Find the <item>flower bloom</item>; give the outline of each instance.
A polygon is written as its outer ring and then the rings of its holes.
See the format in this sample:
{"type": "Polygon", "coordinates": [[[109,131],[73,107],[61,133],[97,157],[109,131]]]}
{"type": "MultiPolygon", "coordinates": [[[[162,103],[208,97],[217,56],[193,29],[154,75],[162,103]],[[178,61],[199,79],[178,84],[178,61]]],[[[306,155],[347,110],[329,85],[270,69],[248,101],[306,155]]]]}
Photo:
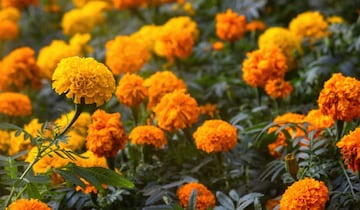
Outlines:
{"type": "Polygon", "coordinates": [[[3,92],[1,93],[0,94],[0,113],[2,113],[9,116],[27,116],[31,115],[32,111],[32,105],[29,97],[26,95],[20,93],[10,92],[3,92]]]}
{"type": "Polygon", "coordinates": [[[227,122],[222,120],[206,120],[201,126],[197,128],[193,135],[195,142],[197,148],[208,153],[219,152],[224,152],[229,150],[235,147],[237,143],[237,129],[233,126],[227,122]]]}
{"type": "Polygon", "coordinates": [[[328,28],[328,24],[325,19],[321,14],[320,12],[316,11],[308,11],[300,14],[290,21],[289,26],[290,31],[293,33],[302,40],[308,40],[312,43],[318,39],[327,36],[328,32],[327,30],[328,28]]]}
{"type": "Polygon", "coordinates": [[[84,167],[97,167],[108,168],[107,162],[105,157],[99,157],[95,155],[92,151],[88,150],[80,154],[81,157],[77,157],[75,161],[74,162],[77,166],[84,167]],[[85,158],[80,158],[83,157],[85,158]]]}
{"type": "Polygon", "coordinates": [[[360,128],[356,128],[354,131],[350,131],[349,134],[346,135],[335,145],[339,148],[345,163],[347,164],[348,168],[352,170],[354,172],[358,171],[360,167],[360,144],[359,140],[360,134],[360,128]]]}
{"type": "Polygon", "coordinates": [[[147,88],[143,85],[144,81],[145,80],[141,77],[135,74],[125,74],[119,81],[115,94],[119,101],[123,104],[130,107],[136,106],[142,103],[146,98],[148,94],[148,92],[147,88]]]}
{"type": "Polygon", "coordinates": [[[218,111],[217,106],[217,104],[212,104],[208,103],[202,106],[199,106],[200,114],[207,115],[212,118],[213,118],[218,111]]]}
{"type": "Polygon", "coordinates": [[[39,4],[39,0],[1,0],[1,7],[4,8],[10,7],[14,7],[18,9],[23,9],[27,7],[32,5],[34,6],[38,6],[39,4]]]}
{"type": "Polygon", "coordinates": [[[273,79],[275,80],[270,80],[266,82],[265,88],[265,92],[270,96],[274,98],[284,98],[288,96],[293,91],[293,87],[289,82],[285,81],[282,79],[273,79]]]}
{"type": "Polygon", "coordinates": [[[321,209],[325,209],[325,205],[329,198],[329,194],[327,186],[322,181],[318,181],[312,178],[304,178],[304,179],[297,181],[287,188],[282,197],[280,201],[280,210],[294,210],[321,209]]]}
{"type": "Polygon", "coordinates": [[[129,135],[129,139],[130,139],[132,144],[139,144],[141,145],[146,144],[154,146],[155,148],[159,148],[159,149],[163,148],[167,144],[167,140],[165,135],[163,131],[159,128],[155,126],[151,125],[145,125],[143,126],[138,126],[133,129],[130,133],[129,135]]]}
{"type": "Polygon", "coordinates": [[[67,97],[74,100],[74,103],[79,104],[81,103],[81,99],[84,99],[85,104],[91,104],[96,103],[97,107],[101,105],[108,101],[112,96],[112,94],[115,89],[115,80],[112,74],[104,64],[98,62],[93,58],[81,58],[76,56],[72,56],[74,57],[65,58],[61,60],[54,72],[52,76],[53,83],[52,84],[53,89],[60,95],[66,93],[67,97]]]}
{"type": "Polygon", "coordinates": [[[334,120],[339,120],[350,121],[359,117],[360,117],[360,108],[359,110],[360,102],[360,81],[352,77],[346,77],[339,73],[335,73],[329,80],[325,82],[324,86],[320,93],[318,100],[318,104],[319,108],[323,114],[332,116],[334,120]]]}
{"type": "Polygon", "coordinates": [[[0,41],[3,40],[10,40],[14,39],[18,36],[19,32],[19,28],[17,23],[12,21],[6,20],[1,20],[0,23],[0,41]]]}
{"type": "Polygon", "coordinates": [[[216,41],[218,42],[214,42],[212,46],[213,50],[218,51],[219,51],[223,50],[224,46],[224,43],[220,41],[216,41]]]}
{"type": "Polygon", "coordinates": [[[249,31],[254,32],[258,30],[261,31],[265,29],[266,27],[265,23],[259,20],[254,20],[246,24],[246,30],[249,31]]]}
{"type": "Polygon", "coordinates": [[[338,24],[345,23],[345,21],[342,17],[338,16],[329,16],[331,17],[327,17],[326,20],[329,24],[338,24]]]}
{"type": "Polygon", "coordinates": [[[119,10],[123,10],[127,9],[136,8],[143,6],[144,6],[147,1],[148,0],[112,0],[114,8],[118,9],[119,10]]]}
{"type": "Polygon", "coordinates": [[[113,0],[72,0],[73,5],[78,8],[80,8],[86,5],[88,2],[93,1],[100,1],[108,3],[110,5],[111,5],[113,0]]]}
{"type": "Polygon", "coordinates": [[[154,110],[155,114],[157,118],[158,126],[163,129],[167,131],[173,131],[184,128],[189,127],[197,121],[199,116],[199,110],[198,105],[195,99],[185,92],[185,90],[175,90],[174,92],[164,95],[160,101],[153,110],[154,110]]]}
{"type": "Polygon", "coordinates": [[[178,189],[176,193],[177,196],[179,200],[180,205],[186,208],[187,210],[191,193],[195,190],[196,190],[196,209],[199,210],[207,210],[207,209],[215,207],[215,203],[216,203],[215,197],[213,193],[207,189],[207,187],[200,183],[192,182],[185,184],[179,188],[178,189]]]}
{"type": "Polygon", "coordinates": [[[281,49],[273,45],[268,47],[258,49],[247,54],[247,59],[243,60],[242,71],[242,76],[244,81],[251,86],[256,87],[264,87],[268,80],[279,79],[283,79],[288,68],[286,62],[286,58],[282,52],[281,49]]]}
{"type": "Polygon", "coordinates": [[[10,210],[51,210],[51,209],[47,204],[40,201],[36,199],[19,199],[10,204],[7,209],[10,210]]]}
{"type": "Polygon", "coordinates": [[[332,127],[335,123],[334,119],[330,116],[329,115],[325,115],[318,109],[314,109],[309,111],[304,119],[304,121],[309,123],[310,130],[316,130],[321,129],[328,128],[332,127]]]}
{"type": "Polygon", "coordinates": [[[162,33],[161,32],[162,26],[152,25],[144,25],[137,31],[132,34],[131,35],[132,38],[137,40],[137,41],[142,43],[140,44],[146,47],[146,48],[149,52],[153,52],[154,51],[155,43],[159,38],[162,33]]]}
{"type": "Polygon", "coordinates": [[[239,15],[231,10],[232,9],[226,9],[228,10],[224,13],[220,13],[216,15],[216,33],[219,38],[226,41],[230,41],[232,42],[241,38],[244,34],[246,30],[246,17],[243,15],[239,15]]]}
{"type": "Polygon", "coordinates": [[[114,114],[107,113],[103,110],[99,109],[93,113],[92,118],[93,122],[88,127],[88,135],[86,141],[86,145],[87,149],[93,152],[96,156],[101,157],[114,157],[119,149],[124,149],[128,139],[126,135],[122,124],[120,120],[120,113],[112,113],[114,114]]]}
{"type": "Polygon", "coordinates": [[[114,75],[118,75],[122,73],[134,73],[140,70],[147,62],[150,58],[150,54],[146,47],[142,43],[142,42],[137,39],[130,36],[118,36],[113,40],[108,41],[105,46],[106,48],[106,59],[105,64],[110,68],[114,75]]]}
{"type": "MultiPolygon", "coordinates": [[[[87,181],[82,178],[80,178],[82,182],[87,186],[84,188],[80,186],[76,186],[75,189],[77,191],[81,191],[85,193],[86,194],[94,193],[96,194],[98,193],[98,189],[94,186],[92,185],[87,181]]],[[[107,188],[107,185],[103,184],[101,184],[103,188],[107,188]]]]}

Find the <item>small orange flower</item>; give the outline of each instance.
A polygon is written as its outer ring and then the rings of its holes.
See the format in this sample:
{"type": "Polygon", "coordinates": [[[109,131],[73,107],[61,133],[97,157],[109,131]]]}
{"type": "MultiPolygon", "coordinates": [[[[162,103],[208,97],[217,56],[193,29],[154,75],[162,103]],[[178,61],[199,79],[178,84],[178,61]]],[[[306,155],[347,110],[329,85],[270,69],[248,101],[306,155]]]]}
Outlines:
{"type": "Polygon", "coordinates": [[[47,204],[40,201],[36,199],[20,199],[15,201],[8,206],[7,210],[51,210],[51,209],[47,204]]]}
{"type": "Polygon", "coordinates": [[[19,28],[17,23],[9,20],[1,20],[0,23],[0,40],[10,40],[14,39],[18,36],[19,32],[19,28]]]}
{"type": "Polygon", "coordinates": [[[159,149],[163,148],[167,144],[167,140],[165,135],[163,131],[159,128],[155,126],[151,125],[146,125],[142,126],[138,126],[133,129],[129,135],[129,139],[130,139],[132,144],[141,144],[141,145],[145,144],[152,145],[156,148],[160,148],[159,149]]]}
{"type": "Polygon", "coordinates": [[[319,209],[317,210],[325,209],[325,205],[329,198],[329,192],[327,186],[322,181],[318,181],[312,178],[304,178],[304,179],[297,181],[287,188],[282,197],[280,201],[280,210],[296,210],[319,209]]]}
{"type": "Polygon", "coordinates": [[[119,10],[123,10],[127,9],[136,8],[143,6],[148,1],[146,0],[112,0],[114,8],[115,8],[119,10]]]}
{"type": "Polygon", "coordinates": [[[217,108],[217,104],[212,104],[208,103],[202,106],[199,106],[200,112],[200,114],[205,114],[212,118],[213,118],[218,111],[217,108]]]}
{"type": "MultiPolygon", "coordinates": [[[[84,188],[80,186],[76,186],[75,189],[77,191],[81,191],[85,193],[85,194],[89,194],[93,193],[96,194],[98,193],[98,189],[82,178],[81,177],[81,181],[87,186],[84,188]]],[[[107,187],[107,185],[103,184],[102,183],[102,187],[106,189],[107,187]]]]}
{"type": "Polygon", "coordinates": [[[360,144],[359,140],[360,136],[360,128],[356,128],[354,131],[350,131],[350,133],[344,136],[336,145],[339,148],[345,163],[347,164],[348,168],[352,170],[354,172],[359,171],[360,167],[360,144]]]}
{"type": "Polygon", "coordinates": [[[135,74],[131,74],[127,73],[119,80],[119,83],[117,88],[115,94],[119,101],[123,104],[130,107],[136,106],[142,103],[146,98],[148,94],[148,92],[147,88],[143,85],[144,81],[145,80],[141,77],[135,74]]]}
{"type": "Polygon", "coordinates": [[[86,146],[89,150],[93,152],[96,156],[101,157],[114,157],[119,149],[124,149],[128,139],[126,135],[120,119],[121,116],[120,113],[116,113],[110,114],[105,112],[104,110],[98,109],[93,113],[92,118],[93,122],[89,125],[86,146]]]}
{"type": "Polygon", "coordinates": [[[220,13],[216,15],[216,33],[219,38],[222,39],[226,41],[230,41],[232,42],[241,38],[244,34],[246,30],[246,17],[243,15],[239,15],[231,10],[232,9],[228,9],[225,13],[220,13]]]}
{"type": "Polygon", "coordinates": [[[207,189],[207,187],[200,183],[193,182],[185,184],[179,188],[178,189],[176,193],[179,200],[180,205],[186,208],[187,210],[191,193],[195,190],[196,190],[196,209],[199,210],[207,210],[207,209],[215,207],[215,203],[216,203],[215,197],[213,193],[207,189]]]}
{"type": "Polygon", "coordinates": [[[29,116],[32,112],[32,105],[29,97],[26,95],[20,93],[10,92],[4,92],[0,93],[0,113],[2,113],[9,116],[29,116]]]}
{"type": "Polygon", "coordinates": [[[213,43],[212,48],[216,51],[221,51],[224,47],[224,43],[220,41],[216,41],[218,42],[213,43]]]}
{"type": "Polygon", "coordinates": [[[254,20],[246,24],[246,30],[249,31],[253,32],[258,30],[261,31],[265,29],[266,27],[265,23],[259,20],[254,20]]]}
{"type": "Polygon", "coordinates": [[[265,88],[265,92],[270,96],[274,98],[284,98],[288,96],[293,91],[293,87],[289,82],[285,81],[282,79],[276,79],[272,80],[268,80],[266,83],[265,88]]]}

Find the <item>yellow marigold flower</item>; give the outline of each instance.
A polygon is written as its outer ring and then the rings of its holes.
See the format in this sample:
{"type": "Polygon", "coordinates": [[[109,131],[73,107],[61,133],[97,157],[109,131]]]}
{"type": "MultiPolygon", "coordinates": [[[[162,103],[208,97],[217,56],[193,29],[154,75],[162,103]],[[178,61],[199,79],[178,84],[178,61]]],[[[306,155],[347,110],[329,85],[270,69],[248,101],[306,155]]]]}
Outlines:
{"type": "Polygon", "coordinates": [[[19,32],[18,24],[15,22],[7,20],[2,20],[4,21],[0,21],[0,40],[10,40],[14,39],[18,36],[19,32]]]}
{"type": "Polygon", "coordinates": [[[32,88],[36,90],[40,88],[41,86],[40,70],[36,63],[35,58],[35,51],[28,47],[22,47],[16,49],[12,51],[6,56],[3,59],[0,63],[0,90],[5,91],[10,91],[12,90],[17,91],[25,89],[26,85],[30,84],[32,88]]]}
{"type": "Polygon", "coordinates": [[[6,20],[11,21],[17,23],[19,20],[21,16],[21,14],[19,10],[17,8],[13,7],[8,7],[0,10],[0,21],[2,21],[6,20]]]}
{"type": "Polygon", "coordinates": [[[360,144],[359,140],[360,136],[360,128],[356,128],[355,130],[351,131],[347,135],[343,136],[339,142],[335,145],[339,148],[342,155],[344,162],[348,165],[346,166],[354,172],[359,171],[360,165],[360,144]]]}
{"type": "Polygon", "coordinates": [[[72,0],[72,2],[74,5],[75,6],[79,8],[80,7],[81,7],[85,6],[88,2],[93,1],[101,1],[107,3],[109,6],[112,5],[112,0],[72,0]]]}
{"type": "Polygon", "coordinates": [[[93,51],[93,49],[88,43],[91,39],[91,34],[87,33],[83,34],[75,34],[74,37],[73,35],[69,41],[69,45],[74,48],[74,51],[77,52],[77,55],[82,56],[84,56],[93,51]]]}
{"type": "Polygon", "coordinates": [[[221,152],[225,152],[235,147],[237,143],[237,129],[233,126],[227,122],[222,120],[206,120],[193,134],[195,142],[197,148],[208,153],[221,152]]]}
{"type": "Polygon", "coordinates": [[[246,30],[249,31],[254,32],[258,30],[259,31],[265,30],[266,26],[264,22],[259,20],[254,20],[246,24],[246,30]]]}
{"type": "Polygon", "coordinates": [[[181,89],[186,89],[186,83],[175,75],[175,74],[169,71],[160,71],[162,72],[157,72],[152,75],[144,81],[144,87],[145,85],[148,89],[148,97],[149,95],[148,109],[150,109],[159,103],[162,97],[167,93],[173,92],[174,90],[181,89]]]}
{"type": "Polygon", "coordinates": [[[119,149],[124,149],[128,139],[126,135],[122,124],[120,120],[120,113],[112,113],[114,114],[107,113],[103,110],[99,109],[93,113],[92,118],[93,122],[89,126],[87,139],[86,144],[87,149],[93,152],[96,156],[101,157],[111,157],[115,156],[119,149]]]}
{"type": "Polygon", "coordinates": [[[272,46],[261,48],[257,50],[247,53],[247,59],[244,60],[242,64],[242,76],[244,81],[251,86],[256,87],[264,87],[268,80],[279,79],[283,79],[288,68],[286,63],[286,59],[280,48],[273,45],[272,46]]]}
{"type": "Polygon", "coordinates": [[[327,17],[326,20],[328,23],[333,24],[338,24],[345,23],[345,21],[342,17],[338,16],[329,16],[331,17],[327,17]]]}
{"type": "Polygon", "coordinates": [[[214,50],[219,51],[223,50],[224,46],[224,43],[220,41],[216,41],[218,42],[213,43],[212,47],[214,50]]]}
{"type": "Polygon", "coordinates": [[[207,187],[200,183],[192,182],[185,184],[179,188],[178,189],[176,193],[177,196],[179,200],[180,205],[186,208],[187,210],[190,197],[192,191],[196,190],[197,195],[196,198],[196,209],[199,210],[206,210],[210,208],[214,208],[216,202],[214,194],[210,191],[209,191],[207,187]]]}
{"type": "Polygon", "coordinates": [[[150,54],[146,47],[142,43],[135,38],[130,36],[117,36],[116,38],[107,42],[105,46],[106,48],[106,59],[105,64],[110,68],[114,75],[118,75],[122,73],[134,73],[140,70],[147,62],[150,58],[150,54]]]}
{"type": "Polygon", "coordinates": [[[146,0],[112,0],[114,8],[115,8],[119,10],[123,10],[127,9],[136,8],[143,6],[148,1],[146,0]]]}
{"type": "Polygon", "coordinates": [[[7,210],[51,210],[51,209],[47,204],[40,201],[36,199],[20,199],[15,201],[8,206],[7,210]]]}
{"type": "Polygon", "coordinates": [[[286,57],[288,67],[291,69],[295,67],[296,66],[296,62],[294,54],[297,52],[301,54],[302,52],[301,44],[301,40],[294,35],[289,29],[281,27],[269,27],[264,33],[259,36],[258,40],[258,44],[259,48],[263,48],[268,46],[271,45],[275,45],[280,48],[286,57]]]}
{"type": "Polygon", "coordinates": [[[77,157],[75,161],[74,162],[77,166],[84,167],[99,167],[108,168],[108,165],[105,157],[99,157],[95,155],[92,151],[88,150],[79,155],[85,158],[83,158],[77,157]]]}
{"type": "Polygon", "coordinates": [[[4,114],[8,116],[27,116],[31,115],[32,111],[32,105],[29,97],[26,95],[20,93],[10,92],[3,92],[1,93],[0,94],[0,113],[4,114]]]}
{"type": "Polygon", "coordinates": [[[228,10],[224,13],[220,13],[216,15],[216,35],[221,39],[232,42],[241,38],[242,38],[245,32],[246,28],[246,18],[244,15],[240,15],[230,9],[226,9],[228,10]]]}
{"type": "Polygon", "coordinates": [[[328,128],[332,127],[335,123],[334,119],[330,116],[329,115],[325,115],[318,109],[314,109],[309,111],[304,119],[304,121],[309,123],[311,128],[311,130],[318,129],[328,128]]]}
{"type": "Polygon", "coordinates": [[[319,95],[318,102],[319,108],[323,114],[332,116],[334,120],[339,120],[350,121],[359,117],[360,117],[360,111],[359,107],[360,103],[360,81],[355,78],[343,76],[341,73],[335,73],[329,80],[325,82],[324,86],[319,95]]]}
{"type": "Polygon", "coordinates": [[[146,144],[154,146],[156,148],[162,149],[167,144],[167,140],[165,135],[163,131],[159,128],[155,126],[151,125],[145,125],[143,126],[138,126],[136,127],[131,131],[129,135],[129,139],[130,139],[132,144],[139,144],[141,145],[146,144]]]}
{"type": "Polygon", "coordinates": [[[141,42],[143,46],[147,47],[146,48],[149,52],[153,52],[154,50],[156,40],[158,40],[161,34],[161,30],[162,26],[150,25],[144,25],[137,31],[132,34],[131,37],[139,42],[141,42]]]}
{"type": "Polygon", "coordinates": [[[270,96],[274,98],[284,98],[290,95],[290,94],[293,90],[293,86],[288,82],[283,80],[284,79],[274,79],[272,80],[268,80],[266,83],[265,88],[265,92],[270,96]]]}
{"type": "Polygon", "coordinates": [[[178,31],[183,31],[181,32],[187,31],[191,34],[194,40],[195,40],[198,38],[199,34],[199,30],[196,22],[192,20],[189,16],[180,16],[178,17],[174,17],[168,20],[163,26],[163,30],[165,31],[169,31],[173,30],[178,31]]]}
{"type": "Polygon", "coordinates": [[[308,40],[312,43],[318,39],[327,36],[328,32],[328,24],[325,19],[320,12],[316,11],[308,11],[300,14],[290,21],[289,26],[290,31],[293,33],[302,40],[308,40]]]}
{"type": "Polygon", "coordinates": [[[65,58],[61,60],[54,72],[52,76],[53,83],[52,84],[53,89],[60,95],[66,93],[67,97],[74,100],[74,103],[79,104],[81,103],[81,99],[84,99],[85,104],[91,104],[96,103],[97,107],[101,105],[108,101],[112,96],[112,94],[115,89],[115,80],[113,76],[107,67],[103,64],[98,62],[93,58],[81,58],[76,56],[72,56],[74,57],[65,58]]]}
{"type": "Polygon", "coordinates": [[[4,8],[10,7],[14,7],[18,9],[23,9],[27,7],[32,5],[33,6],[38,6],[39,4],[39,0],[1,0],[1,7],[4,8]]]}
{"type": "Polygon", "coordinates": [[[184,128],[189,127],[193,124],[197,122],[199,115],[199,109],[196,100],[186,93],[184,89],[180,90],[176,90],[163,96],[160,101],[153,110],[156,114],[158,126],[163,129],[167,131],[173,131],[184,128]]]}
{"type": "Polygon", "coordinates": [[[297,181],[287,188],[282,197],[280,201],[280,210],[298,210],[317,209],[322,210],[320,209],[325,209],[325,205],[329,198],[329,192],[327,186],[322,181],[318,181],[312,178],[304,178],[304,179],[297,181]]]}
{"type": "Polygon", "coordinates": [[[208,103],[202,106],[199,106],[200,114],[205,114],[212,118],[213,118],[218,111],[217,108],[217,104],[212,104],[208,103]]]}
{"type": "Polygon", "coordinates": [[[127,73],[119,80],[119,83],[117,88],[115,94],[119,101],[123,104],[130,107],[137,106],[143,102],[146,98],[148,95],[148,91],[146,87],[144,85],[144,79],[141,77],[135,74],[131,74],[127,73]]]}
{"type": "Polygon", "coordinates": [[[5,155],[10,155],[8,154],[11,142],[10,133],[8,131],[0,130],[0,154],[5,155]]]}

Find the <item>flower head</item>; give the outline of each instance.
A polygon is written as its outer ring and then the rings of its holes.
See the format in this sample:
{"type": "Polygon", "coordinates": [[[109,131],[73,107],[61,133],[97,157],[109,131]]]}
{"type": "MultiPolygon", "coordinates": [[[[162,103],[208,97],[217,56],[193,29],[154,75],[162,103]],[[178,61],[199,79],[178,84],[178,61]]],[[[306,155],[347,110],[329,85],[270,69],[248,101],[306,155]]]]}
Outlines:
{"type": "Polygon", "coordinates": [[[176,90],[163,96],[160,101],[153,110],[154,110],[157,118],[158,126],[163,129],[167,131],[173,131],[184,128],[189,127],[197,121],[199,116],[199,110],[198,105],[195,99],[185,92],[185,90],[176,90]]]}
{"type": "Polygon", "coordinates": [[[20,93],[10,92],[4,92],[0,93],[0,113],[2,113],[9,116],[29,116],[32,112],[32,105],[29,97],[26,95],[20,93]]]}
{"type": "Polygon", "coordinates": [[[97,167],[108,168],[108,165],[105,157],[99,157],[95,155],[92,151],[88,150],[80,154],[83,158],[77,157],[75,161],[74,162],[77,166],[84,167],[97,167]]]}
{"type": "Polygon", "coordinates": [[[233,126],[227,122],[222,120],[206,120],[201,126],[197,128],[193,135],[195,142],[197,148],[204,151],[208,153],[220,152],[224,152],[229,150],[235,147],[237,143],[237,129],[233,126]]]}
{"type": "Polygon", "coordinates": [[[119,10],[123,10],[127,9],[136,8],[143,6],[148,1],[146,0],[112,0],[114,8],[115,8],[119,10]]]}
{"type": "Polygon", "coordinates": [[[326,20],[329,24],[338,24],[345,23],[345,20],[340,16],[329,16],[331,17],[327,17],[326,20]]]}
{"type": "Polygon", "coordinates": [[[137,31],[132,34],[131,33],[131,37],[135,39],[139,42],[141,42],[142,45],[146,47],[146,48],[149,52],[153,52],[154,50],[156,39],[157,41],[162,33],[161,32],[162,26],[152,25],[144,25],[137,31]]]}
{"type": "Polygon", "coordinates": [[[223,50],[224,46],[224,43],[220,41],[216,41],[218,42],[214,42],[212,46],[213,50],[218,51],[219,51],[223,50]]]}
{"type": "Polygon", "coordinates": [[[145,80],[141,77],[135,74],[125,74],[119,81],[115,94],[121,103],[127,106],[131,107],[136,106],[140,104],[144,101],[148,94],[148,92],[147,88],[143,85],[144,81],[145,80]]]}
{"type": "Polygon", "coordinates": [[[75,104],[81,104],[81,99],[84,99],[85,104],[91,104],[96,103],[97,107],[101,105],[108,101],[112,96],[112,94],[115,89],[115,80],[112,74],[104,64],[98,62],[93,58],[82,58],[75,56],[73,57],[65,58],[61,60],[54,72],[52,76],[53,83],[52,84],[53,89],[59,94],[66,93],[67,98],[73,98],[75,104]]]}
{"type": "Polygon", "coordinates": [[[4,21],[0,21],[0,41],[3,40],[10,40],[14,39],[18,36],[19,32],[19,28],[17,23],[9,20],[2,20],[4,21]]]}
{"type": "Polygon", "coordinates": [[[330,116],[329,115],[325,115],[318,109],[314,109],[309,111],[304,119],[304,121],[309,123],[310,124],[309,126],[311,130],[317,129],[315,130],[321,129],[328,128],[332,127],[335,123],[334,119],[330,116]]]}
{"type": "Polygon", "coordinates": [[[257,31],[261,31],[265,29],[266,27],[265,23],[262,21],[258,20],[254,20],[246,24],[246,30],[249,31],[253,32],[259,30],[257,31]]]}
{"type": "Polygon", "coordinates": [[[339,120],[350,121],[356,118],[360,117],[360,111],[359,107],[360,103],[360,81],[352,77],[346,77],[339,73],[335,73],[329,80],[325,82],[324,86],[320,93],[318,100],[318,104],[319,108],[323,114],[332,116],[334,120],[339,120]]]}
{"type": "Polygon", "coordinates": [[[215,114],[218,113],[217,104],[212,104],[208,103],[202,106],[199,106],[200,114],[207,115],[211,118],[214,118],[215,114]]]}
{"type": "Polygon", "coordinates": [[[285,81],[282,79],[275,79],[273,80],[268,80],[266,83],[265,88],[265,92],[270,96],[274,98],[284,98],[288,96],[292,92],[293,88],[293,87],[289,82],[285,81]]]}
{"type": "Polygon", "coordinates": [[[167,140],[165,135],[163,131],[159,128],[155,126],[151,125],[145,125],[143,126],[138,126],[133,129],[130,133],[129,135],[129,139],[130,139],[132,144],[139,144],[141,145],[146,144],[154,146],[156,148],[163,148],[167,144],[167,140]]]}
{"type": "Polygon", "coordinates": [[[119,149],[124,149],[128,139],[126,135],[122,124],[120,120],[120,113],[112,113],[114,114],[107,113],[103,110],[99,109],[93,113],[92,118],[93,122],[88,127],[88,135],[86,141],[86,145],[87,149],[93,152],[96,156],[101,157],[111,157],[115,156],[119,149]]]}
{"type": "Polygon", "coordinates": [[[191,193],[195,190],[196,190],[196,209],[199,210],[206,210],[210,207],[211,208],[215,207],[215,203],[216,203],[215,197],[213,193],[207,189],[207,187],[200,183],[193,182],[182,185],[177,191],[176,194],[179,200],[180,205],[186,208],[187,210],[191,193]]]}
{"type": "Polygon", "coordinates": [[[10,210],[51,210],[51,209],[47,204],[40,201],[36,199],[19,199],[10,204],[7,209],[10,210]]]}
{"type": "Polygon", "coordinates": [[[228,9],[225,13],[220,13],[216,15],[216,33],[219,38],[226,41],[234,41],[240,39],[244,34],[246,30],[246,17],[243,15],[239,15],[231,10],[232,9],[228,9]]]}
{"type": "Polygon", "coordinates": [[[282,197],[280,201],[280,210],[297,210],[318,209],[325,209],[325,205],[329,198],[329,192],[327,186],[322,181],[318,181],[312,178],[304,178],[304,179],[297,181],[287,188],[282,197]]]}
{"type": "Polygon", "coordinates": [[[345,163],[347,164],[348,168],[352,170],[354,172],[359,171],[360,167],[360,144],[359,140],[360,136],[360,128],[356,128],[354,131],[350,131],[350,133],[342,137],[342,139],[335,145],[339,148],[345,163]]]}

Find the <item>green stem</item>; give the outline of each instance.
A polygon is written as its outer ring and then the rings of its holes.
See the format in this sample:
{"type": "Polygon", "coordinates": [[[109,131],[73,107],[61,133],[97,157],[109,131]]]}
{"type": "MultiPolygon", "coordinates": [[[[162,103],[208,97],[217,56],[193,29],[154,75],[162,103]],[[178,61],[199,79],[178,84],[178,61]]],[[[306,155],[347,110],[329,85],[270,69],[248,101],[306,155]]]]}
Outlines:
{"type": "Polygon", "coordinates": [[[338,142],[341,138],[343,134],[344,122],[345,121],[337,120],[336,121],[335,125],[336,131],[336,142],[338,142]]]}
{"type": "Polygon", "coordinates": [[[60,137],[66,133],[71,127],[75,122],[80,115],[84,107],[84,104],[82,103],[80,104],[75,104],[75,112],[74,116],[70,122],[60,134],[55,137],[60,137]]]}
{"type": "Polygon", "coordinates": [[[354,199],[355,197],[355,195],[352,184],[351,183],[350,179],[347,173],[343,163],[342,160],[339,160],[338,162],[340,165],[345,176],[350,188],[352,196],[353,196],[354,199]]]}
{"type": "Polygon", "coordinates": [[[131,106],[131,110],[135,124],[136,125],[138,125],[139,121],[139,113],[140,109],[139,104],[138,106],[132,107],[131,106]]]}

